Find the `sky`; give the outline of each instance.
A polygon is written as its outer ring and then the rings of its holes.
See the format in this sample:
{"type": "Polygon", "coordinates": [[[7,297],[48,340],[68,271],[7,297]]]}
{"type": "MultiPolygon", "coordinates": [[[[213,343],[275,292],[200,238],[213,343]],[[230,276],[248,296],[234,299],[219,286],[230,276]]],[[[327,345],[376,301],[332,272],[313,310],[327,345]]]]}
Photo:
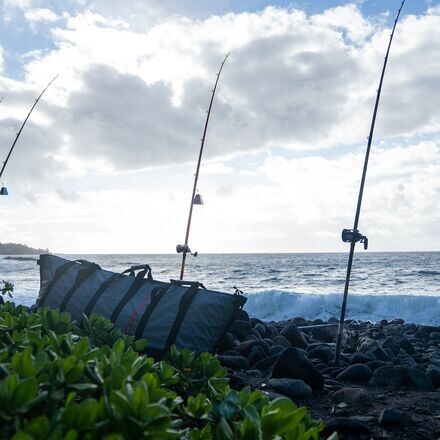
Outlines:
{"type": "MultiPolygon", "coordinates": [[[[0,114],[0,159],[5,158],[18,129],[38,94],[56,74],[60,75],[38,105],[25,128],[3,176],[10,195],[0,199],[0,242],[19,242],[61,253],[172,253],[184,237],[197,156],[211,92],[222,59],[230,52],[219,82],[208,129],[198,188],[206,204],[195,206],[189,246],[201,254],[237,252],[340,252],[349,250],[340,237],[341,229],[352,227],[368,132],[379,78],[393,20],[401,2],[397,0],[344,1],[188,0],[165,0],[110,2],[103,0],[0,0],[0,114]]],[[[407,0],[397,27],[383,87],[359,226],[362,233],[368,236],[371,251],[440,250],[440,235],[436,233],[440,219],[440,1],[407,0]]]]}

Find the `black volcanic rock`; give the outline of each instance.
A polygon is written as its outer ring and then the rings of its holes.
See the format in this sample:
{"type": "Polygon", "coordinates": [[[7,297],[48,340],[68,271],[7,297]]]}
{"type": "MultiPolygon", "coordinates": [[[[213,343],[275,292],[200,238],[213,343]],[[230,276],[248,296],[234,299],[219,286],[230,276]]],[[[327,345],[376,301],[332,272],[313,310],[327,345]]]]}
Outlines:
{"type": "Polygon", "coordinates": [[[300,379],[307,383],[315,391],[319,391],[323,389],[324,383],[324,378],[321,372],[315,367],[313,365],[307,357],[304,352],[294,347],[290,347],[283,351],[273,366],[271,377],[274,378],[285,378],[300,379]]]}
{"type": "Polygon", "coordinates": [[[236,336],[241,339],[243,339],[251,332],[252,328],[251,324],[247,321],[243,320],[235,320],[229,331],[236,336]]]}
{"type": "Polygon", "coordinates": [[[348,382],[353,383],[361,383],[368,382],[372,376],[372,372],[370,368],[366,365],[362,364],[355,364],[350,366],[340,373],[335,380],[348,382]]]}
{"type": "Polygon", "coordinates": [[[248,369],[249,367],[249,363],[247,359],[245,357],[241,356],[228,356],[222,355],[224,356],[219,356],[217,357],[221,364],[224,366],[233,370],[237,370],[248,369]]]}
{"type": "Polygon", "coordinates": [[[379,425],[383,427],[389,427],[393,426],[398,425],[402,422],[402,413],[395,408],[387,408],[382,411],[379,417],[379,425]]]}
{"type": "Polygon", "coordinates": [[[297,379],[288,379],[284,378],[282,379],[270,379],[269,384],[272,388],[275,391],[293,399],[308,399],[313,397],[313,395],[311,387],[301,380],[297,379]]]}
{"type": "Polygon", "coordinates": [[[286,327],[281,331],[280,335],[285,337],[290,343],[293,347],[303,348],[303,349],[307,348],[308,343],[307,342],[303,334],[298,328],[295,324],[290,324],[290,325],[286,327]]]}
{"type": "Polygon", "coordinates": [[[405,367],[397,365],[393,365],[391,366],[387,366],[381,367],[375,370],[369,382],[369,385],[375,387],[390,387],[398,389],[400,388],[404,388],[422,391],[432,391],[434,388],[428,376],[420,370],[415,368],[405,367]]]}

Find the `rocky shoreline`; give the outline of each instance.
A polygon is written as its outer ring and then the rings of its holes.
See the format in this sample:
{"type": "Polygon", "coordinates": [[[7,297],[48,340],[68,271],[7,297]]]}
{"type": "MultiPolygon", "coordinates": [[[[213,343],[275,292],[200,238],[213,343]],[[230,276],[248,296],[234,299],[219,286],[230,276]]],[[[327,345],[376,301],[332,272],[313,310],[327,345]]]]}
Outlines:
{"type": "Polygon", "coordinates": [[[331,318],[327,323],[321,320],[309,321],[299,317],[286,321],[267,323],[255,318],[250,318],[245,311],[241,311],[239,316],[221,342],[218,351],[219,361],[228,368],[232,388],[240,389],[248,385],[263,392],[272,398],[281,395],[289,397],[299,405],[306,405],[312,417],[321,418],[326,422],[325,436],[336,430],[341,439],[434,439],[440,439],[440,327],[409,324],[400,319],[375,323],[346,320],[342,355],[339,367],[334,362],[335,340],[338,320],[331,318]],[[304,327],[325,324],[334,325],[311,328],[304,327]]]}

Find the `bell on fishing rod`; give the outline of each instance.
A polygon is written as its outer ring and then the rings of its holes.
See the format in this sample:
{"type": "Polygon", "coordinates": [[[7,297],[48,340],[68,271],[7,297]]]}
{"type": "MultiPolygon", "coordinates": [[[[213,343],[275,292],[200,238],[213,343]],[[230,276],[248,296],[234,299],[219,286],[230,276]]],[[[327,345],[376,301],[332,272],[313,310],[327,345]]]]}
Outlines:
{"type": "Polygon", "coordinates": [[[2,181],[0,181],[0,195],[6,196],[8,195],[8,191],[6,187],[2,181]]]}
{"type": "Polygon", "coordinates": [[[200,194],[198,193],[194,196],[193,203],[195,205],[203,205],[204,203],[202,198],[200,194]]]}
{"type": "Polygon", "coordinates": [[[197,257],[198,253],[199,252],[196,252],[192,253],[188,245],[187,244],[183,245],[178,244],[176,247],[176,252],[179,253],[188,253],[194,256],[195,257],[197,257]]]}
{"type": "Polygon", "coordinates": [[[350,242],[359,242],[363,244],[364,245],[364,249],[367,250],[368,248],[368,239],[367,237],[362,235],[358,230],[350,229],[343,229],[342,234],[342,241],[347,243],[350,242]]]}

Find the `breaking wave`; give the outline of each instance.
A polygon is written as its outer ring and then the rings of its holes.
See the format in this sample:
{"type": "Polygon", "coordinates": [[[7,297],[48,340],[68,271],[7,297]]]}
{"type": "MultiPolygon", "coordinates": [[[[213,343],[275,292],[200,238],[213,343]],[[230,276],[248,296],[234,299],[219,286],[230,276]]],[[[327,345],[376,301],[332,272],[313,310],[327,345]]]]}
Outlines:
{"type": "MultiPolygon", "coordinates": [[[[318,319],[327,320],[332,317],[339,318],[342,298],[342,294],[303,294],[295,292],[271,290],[266,290],[246,295],[248,299],[244,309],[251,315],[266,321],[278,321],[300,316],[306,319],[318,319]]],[[[352,294],[348,300],[346,319],[368,320],[374,322],[384,319],[390,320],[397,318],[401,318],[408,322],[421,324],[440,325],[440,297],[424,295],[385,295],[363,294],[352,294]]]]}

